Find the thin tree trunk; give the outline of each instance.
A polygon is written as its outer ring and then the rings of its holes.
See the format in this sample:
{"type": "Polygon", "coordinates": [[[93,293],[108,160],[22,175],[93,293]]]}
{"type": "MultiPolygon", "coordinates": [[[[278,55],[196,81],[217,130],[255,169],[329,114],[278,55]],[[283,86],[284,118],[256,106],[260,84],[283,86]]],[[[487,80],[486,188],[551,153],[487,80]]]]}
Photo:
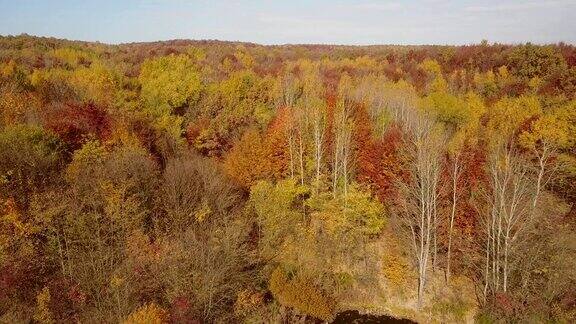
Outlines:
{"type": "Polygon", "coordinates": [[[450,280],[451,270],[450,265],[451,267],[451,253],[452,237],[454,220],[456,212],[457,201],[457,197],[456,193],[459,169],[459,160],[457,155],[454,161],[454,166],[452,176],[452,204],[450,220],[448,236],[447,260],[446,271],[446,279],[447,285],[450,280]]]}

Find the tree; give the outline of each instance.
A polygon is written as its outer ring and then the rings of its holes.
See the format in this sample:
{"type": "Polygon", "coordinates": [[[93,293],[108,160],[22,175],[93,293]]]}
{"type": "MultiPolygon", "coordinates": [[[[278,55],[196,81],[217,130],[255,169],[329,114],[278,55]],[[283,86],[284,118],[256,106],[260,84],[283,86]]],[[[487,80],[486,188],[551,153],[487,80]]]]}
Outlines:
{"type": "Polygon", "coordinates": [[[50,302],[50,298],[51,298],[49,289],[46,287],[37,295],[37,307],[36,311],[34,315],[34,319],[38,322],[44,324],[50,324],[55,323],[52,317],[49,307],[50,302]]]}
{"type": "Polygon", "coordinates": [[[401,171],[402,167],[399,156],[399,150],[402,135],[400,129],[396,126],[390,125],[383,135],[381,140],[373,135],[371,122],[365,107],[363,105],[359,105],[354,114],[354,127],[355,131],[353,135],[356,176],[356,180],[360,183],[367,184],[382,203],[391,204],[395,195],[395,183],[396,179],[401,177],[401,171]]]}
{"type": "Polygon", "coordinates": [[[451,136],[447,144],[447,159],[450,177],[451,188],[449,189],[451,193],[451,204],[448,229],[448,237],[446,261],[446,281],[449,282],[451,271],[451,263],[452,241],[455,217],[457,213],[457,199],[462,195],[458,191],[464,190],[461,180],[464,170],[465,165],[462,160],[466,158],[464,150],[468,149],[476,144],[480,127],[480,120],[485,112],[485,108],[481,99],[476,95],[472,93],[467,94],[464,98],[458,98],[443,92],[434,92],[427,96],[424,100],[425,109],[431,110],[439,121],[443,122],[451,136]]]}
{"type": "Polygon", "coordinates": [[[152,194],[155,186],[156,172],[154,163],[142,149],[130,147],[118,147],[110,152],[96,142],[89,142],[76,151],[66,171],[68,188],[60,194],[54,193],[45,195],[35,201],[32,210],[35,220],[43,225],[43,235],[49,243],[48,247],[57,262],[58,275],[78,284],[81,292],[89,296],[89,305],[95,312],[91,315],[102,320],[108,318],[124,319],[137,302],[132,284],[133,272],[125,265],[126,253],[124,249],[129,234],[138,229],[151,227],[152,194]]]}
{"type": "Polygon", "coordinates": [[[301,107],[306,112],[306,116],[310,124],[311,128],[313,144],[315,177],[316,182],[320,181],[320,177],[322,173],[323,164],[325,132],[327,119],[326,112],[326,105],[322,98],[320,83],[318,76],[316,71],[312,70],[304,77],[304,86],[301,107]]]}
{"type": "Polygon", "coordinates": [[[0,194],[2,199],[13,198],[20,210],[27,210],[32,194],[38,192],[57,180],[59,171],[62,165],[62,144],[55,135],[40,128],[31,126],[20,125],[8,127],[0,133],[0,194]]]}
{"type": "Polygon", "coordinates": [[[353,130],[353,123],[352,119],[353,111],[353,103],[350,97],[351,80],[349,76],[345,75],[340,80],[338,89],[339,93],[333,117],[334,121],[333,129],[334,133],[334,143],[333,147],[334,153],[332,169],[333,177],[332,185],[333,189],[333,195],[336,196],[340,185],[342,186],[343,194],[346,195],[348,191],[348,182],[351,177],[351,173],[353,162],[353,158],[352,154],[353,150],[352,144],[353,130]]]}
{"type": "Polygon", "coordinates": [[[179,307],[178,313],[182,319],[212,322],[235,322],[233,307],[237,296],[243,291],[250,288],[255,280],[247,244],[247,238],[249,231],[248,223],[240,219],[229,220],[210,214],[206,220],[210,225],[204,224],[199,217],[195,224],[200,228],[189,228],[180,233],[175,237],[169,232],[163,237],[159,252],[162,257],[153,269],[158,269],[153,277],[158,278],[166,299],[171,304],[179,307]]]}
{"type": "Polygon", "coordinates": [[[93,103],[98,105],[111,107],[115,105],[117,92],[121,85],[121,79],[116,72],[105,66],[104,62],[98,61],[93,61],[89,67],[79,67],[73,71],[69,78],[69,82],[82,102],[88,104],[93,103]]]}
{"type": "Polygon", "coordinates": [[[528,226],[532,225],[533,218],[528,207],[531,188],[531,181],[528,170],[516,147],[515,139],[518,131],[527,120],[540,113],[541,109],[539,101],[533,97],[521,97],[516,99],[505,98],[496,103],[488,113],[490,119],[487,124],[490,141],[490,160],[488,173],[490,181],[486,195],[488,209],[484,211],[483,219],[486,238],[485,245],[484,293],[486,296],[489,290],[493,293],[508,290],[511,259],[511,252],[517,248],[519,236],[525,232],[528,226]]]}
{"type": "Polygon", "coordinates": [[[260,233],[259,242],[260,257],[266,260],[282,257],[283,250],[283,246],[289,242],[294,240],[298,227],[298,223],[302,217],[301,211],[291,208],[295,204],[302,204],[301,199],[309,191],[306,187],[296,184],[293,180],[282,180],[275,186],[268,182],[263,181],[259,182],[251,188],[250,197],[250,203],[253,207],[256,215],[260,233]]]}
{"type": "Polygon", "coordinates": [[[140,307],[130,314],[126,320],[122,321],[122,324],[161,324],[168,323],[168,319],[169,317],[166,311],[157,305],[153,303],[147,304],[140,307]]]}
{"type": "Polygon", "coordinates": [[[170,160],[164,172],[162,186],[160,190],[160,204],[166,214],[166,218],[159,220],[166,231],[175,235],[182,233],[189,227],[201,220],[195,218],[200,215],[195,213],[202,210],[208,214],[202,216],[201,223],[205,225],[211,224],[211,220],[227,219],[233,216],[237,210],[242,207],[240,197],[236,191],[236,187],[223,175],[219,166],[207,159],[190,154],[176,159],[170,160]]]}
{"type": "Polygon", "coordinates": [[[566,69],[566,62],[557,50],[550,46],[539,46],[528,43],[524,45],[516,47],[510,51],[508,58],[513,68],[513,73],[524,79],[529,80],[535,77],[543,77],[552,72],[558,70],[566,69]]]}
{"type": "Polygon", "coordinates": [[[532,211],[536,208],[540,195],[541,191],[548,183],[550,179],[554,174],[558,165],[554,165],[560,150],[569,147],[574,138],[570,133],[571,129],[570,123],[561,109],[560,110],[555,112],[543,114],[530,125],[530,129],[522,132],[519,139],[521,145],[526,148],[532,153],[536,160],[537,168],[536,184],[532,202],[532,211]]]}
{"type": "Polygon", "coordinates": [[[277,300],[283,305],[296,308],[299,311],[303,313],[325,321],[333,320],[335,313],[335,301],[323,293],[320,289],[316,287],[308,280],[300,276],[290,278],[281,267],[277,267],[272,273],[269,282],[270,289],[277,300]]]}
{"type": "Polygon", "coordinates": [[[246,188],[250,187],[260,180],[266,180],[281,179],[286,173],[286,146],[282,121],[276,121],[280,124],[273,124],[263,135],[257,129],[251,129],[247,131],[226,157],[224,164],[226,171],[242,186],[246,188]]]}
{"type": "Polygon", "coordinates": [[[202,84],[200,78],[193,61],[187,55],[169,55],[145,61],[142,65],[139,80],[142,85],[142,97],[146,106],[153,114],[170,113],[175,109],[194,104],[199,98],[202,84]]]}
{"type": "MultiPolygon", "coordinates": [[[[274,184],[267,182],[260,182],[252,187],[249,206],[254,210],[258,225],[260,259],[293,273],[293,278],[301,278],[294,281],[286,282],[278,271],[284,270],[274,270],[270,282],[270,289],[279,302],[314,316],[319,316],[316,307],[320,307],[321,300],[328,301],[346,294],[351,287],[351,281],[363,286],[363,279],[374,279],[375,273],[370,270],[377,262],[367,246],[371,239],[375,239],[381,232],[386,222],[386,218],[383,207],[369,192],[352,183],[346,196],[340,195],[335,198],[329,188],[311,190],[310,187],[298,185],[295,180],[284,180],[274,184]],[[320,299],[313,302],[309,297],[300,298],[294,293],[300,288],[320,299]]],[[[321,311],[323,319],[327,313],[321,311]]]]}
{"type": "Polygon", "coordinates": [[[72,103],[67,104],[53,104],[47,108],[44,117],[44,125],[61,138],[66,145],[70,153],[79,148],[87,141],[92,140],[106,141],[111,135],[112,129],[112,122],[110,116],[103,108],[90,103],[86,104],[72,103]]]}
{"type": "Polygon", "coordinates": [[[442,74],[442,68],[438,62],[434,60],[429,59],[425,59],[419,66],[428,75],[427,88],[427,92],[442,92],[446,91],[447,87],[447,83],[442,74]]]}
{"type": "Polygon", "coordinates": [[[226,157],[225,163],[225,167],[228,173],[241,185],[248,188],[260,180],[272,178],[271,162],[265,144],[265,140],[258,130],[252,129],[247,131],[226,157]]]}
{"type": "Polygon", "coordinates": [[[492,153],[490,164],[490,187],[488,204],[489,208],[484,219],[484,224],[486,232],[486,253],[484,294],[487,295],[489,288],[492,293],[502,291],[506,292],[509,287],[509,276],[511,269],[512,257],[511,253],[516,250],[519,237],[531,223],[529,208],[530,185],[531,181],[528,175],[526,167],[518,156],[514,149],[508,148],[503,144],[492,153]]]}
{"type": "MultiPolygon", "coordinates": [[[[265,128],[272,119],[272,99],[271,95],[272,81],[268,78],[261,78],[251,71],[242,70],[232,73],[229,77],[221,82],[210,84],[207,88],[207,92],[200,102],[198,116],[207,121],[206,125],[201,125],[199,133],[194,142],[194,147],[204,154],[214,156],[221,156],[232,147],[235,142],[251,127],[265,128]]],[[[188,118],[197,118],[196,114],[190,113],[188,118]]]]}
{"type": "Polygon", "coordinates": [[[411,123],[405,126],[408,131],[404,146],[407,151],[409,173],[407,182],[399,184],[401,188],[400,201],[400,212],[410,230],[412,238],[414,256],[418,266],[418,305],[421,306],[428,275],[429,258],[432,256],[432,267],[435,267],[437,246],[437,239],[439,184],[441,169],[441,158],[444,147],[444,134],[428,119],[415,114],[407,121],[411,123]]]}

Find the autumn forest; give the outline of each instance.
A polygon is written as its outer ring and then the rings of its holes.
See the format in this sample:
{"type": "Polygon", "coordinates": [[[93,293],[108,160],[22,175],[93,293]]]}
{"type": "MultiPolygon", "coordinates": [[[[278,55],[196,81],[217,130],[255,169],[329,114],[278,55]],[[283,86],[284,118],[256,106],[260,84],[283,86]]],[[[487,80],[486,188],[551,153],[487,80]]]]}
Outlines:
{"type": "Polygon", "coordinates": [[[113,45],[21,35],[0,37],[0,323],[345,323],[341,316],[347,312],[420,323],[575,323],[576,311],[576,46],[561,43],[552,45],[482,43],[463,46],[399,46],[268,45],[234,42],[181,40],[113,45]]]}

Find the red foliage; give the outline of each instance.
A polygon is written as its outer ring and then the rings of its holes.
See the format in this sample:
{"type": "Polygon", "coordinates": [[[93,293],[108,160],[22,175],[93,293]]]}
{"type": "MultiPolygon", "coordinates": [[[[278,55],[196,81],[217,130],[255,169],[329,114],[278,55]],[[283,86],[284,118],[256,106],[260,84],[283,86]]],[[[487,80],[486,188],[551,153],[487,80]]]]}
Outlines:
{"type": "Polygon", "coordinates": [[[271,171],[274,178],[279,178],[286,175],[289,161],[288,145],[286,135],[286,129],[288,121],[290,117],[286,109],[280,109],[266,131],[265,144],[267,149],[268,157],[270,160],[271,171]]]}
{"type": "Polygon", "coordinates": [[[327,92],[332,94],[336,93],[336,90],[338,87],[339,82],[342,75],[338,70],[334,69],[323,69],[322,72],[322,76],[325,88],[327,92]]]}
{"type": "Polygon", "coordinates": [[[155,162],[159,164],[163,169],[165,165],[165,154],[161,146],[161,136],[153,127],[148,120],[144,119],[137,118],[130,121],[130,129],[136,136],[141,144],[153,157],[155,162]]]}
{"type": "Polygon", "coordinates": [[[398,153],[398,149],[401,142],[401,132],[399,128],[395,126],[390,126],[385,133],[380,141],[372,136],[372,128],[368,114],[364,106],[359,106],[355,111],[355,130],[353,140],[356,153],[357,180],[361,183],[367,184],[382,202],[386,202],[395,197],[397,193],[394,186],[394,181],[402,174],[401,165],[398,153]]]}
{"type": "Polygon", "coordinates": [[[170,315],[171,322],[177,323],[200,324],[201,322],[200,320],[196,319],[193,313],[193,310],[187,297],[177,297],[171,304],[170,315]]]}
{"type": "Polygon", "coordinates": [[[196,140],[200,135],[203,129],[202,125],[208,125],[210,121],[203,119],[193,123],[189,123],[186,128],[185,137],[187,142],[190,147],[194,147],[194,144],[196,140]]]}
{"type": "Polygon", "coordinates": [[[111,120],[105,110],[91,103],[85,104],[67,103],[69,104],[55,104],[48,109],[44,117],[45,126],[59,136],[69,147],[71,151],[80,148],[85,141],[89,139],[97,139],[102,141],[108,138],[111,133],[111,120]]]}
{"type": "Polygon", "coordinates": [[[492,311],[498,318],[511,318],[518,315],[522,308],[522,304],[510,294],[504,293],[496,293],[490,302],[492,311]]]}
{"type": "Polygon", "coordinates": [[[7,303],[11,300],[27,301],[34,300],[36,292],[42,288],[43,281],[54,269],[44,266],[47,261],[38,255],[29,255],[24,257],[17,256],[10,258],[4,266],[0,267],[0,305],[7,303]]]}
{"type": "Polygon", "coordinates": [[[427,81],[427,76],[426,72],[417,66],[414,62],[411,62],[406,65],[405,65],[404,69],[412,82],[415,88],[418,92],[422,92],[424,88],[425,89],[427,81]]]}
{"type": "MultiPolygon", "coordinates": [[[[459,158],[461,172],[457,184],[457,204],[452,237],[453,269],[456,271],[468,267],[467,261],[465,255],[476,248],[476,241],[480,232],[478,227],[480,218],[478,206],[480,202],[474,199],[474,194],[487,185],[488,178],[485,172],[486,154],[483,145],[466,145],[461,151],[459,158]]],[[[441,205],[449,214],[452,207],[452,175],[453,161],[446,157],[442,175],[442,180],[441,205]]],[[[439,225],[443,228],[442,242],[446,247],[448,243],[448,222],[443,222],[439,225]]]]}
{"type": "Polygon", "coordinates": [[[85,305],[87,298],[86,294],[82,292],[78,284],[67,278],[60,277],[50,281],[47,286],[50,292],[50,301],[49,308],[52,313],[59,322],[77,318],[77,315],[85,305]]]}
{"type": "Polygon", "coordinates": [[[395,64],[389,64],[384,67],[384,71],[383,71],[386,76],[386,77],[395,82],[397,82],[402,78],[402,74],[399,70],[398,66],[395,64]]]}
{"type": "Polygon", "coordinates": [[[387,63],[393,64],[397,62],[398,58],[398,56],[394,53],[390,53],[386,55],[386,60],[389,62],[387,63]]]}
{"type": "Polygon", "coordinates": [[[510,82],[505,84],[500,90],[500,92],[497,97],[511,96],[514,97],[524,94],[529,88],[525,81],[519,80],[515,80],[514,82],[510,82]]]}

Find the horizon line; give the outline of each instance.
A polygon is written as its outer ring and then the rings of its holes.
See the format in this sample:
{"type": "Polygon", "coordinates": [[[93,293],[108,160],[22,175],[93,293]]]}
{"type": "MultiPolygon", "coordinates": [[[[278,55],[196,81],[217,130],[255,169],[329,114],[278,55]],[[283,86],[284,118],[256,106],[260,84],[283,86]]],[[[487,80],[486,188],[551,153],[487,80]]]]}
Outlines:
{"type": "Polygon", "coordinates": [[[384,43],[360,44],[332,43],[260,43],[242,40],[219,39],[201,38],[177,38],[149,40],[140,40],[120,42],[116,43],[97,40],[72,39],[63,37],[48,35],[35,35],[24,32],[19,34],[4,34],[0,33],[0,37],[21,37],[25,36],[37,38],[43,38],[75,42],[94,43],[111,46],[116,46],[174,41],[217,42],[238,43],[269,47],[278,46],[327,46],[350,47],[367,47],[390,46],[430,46],[453,47],[481,45],[485,40],[489,46],[503,45],[506,46],[516,46],[530,44],[540,46],[545,46],[558,45],[562,44],[572,46],[576,46],[576,44],[568,41],[561,41],[546,43],[527,41],[511,42],[509,43],[491,42],[485,39],[476,42],[464,43],[446,43],[442,44],[424,43],[406,43],[402,44],[384,43]]]}

